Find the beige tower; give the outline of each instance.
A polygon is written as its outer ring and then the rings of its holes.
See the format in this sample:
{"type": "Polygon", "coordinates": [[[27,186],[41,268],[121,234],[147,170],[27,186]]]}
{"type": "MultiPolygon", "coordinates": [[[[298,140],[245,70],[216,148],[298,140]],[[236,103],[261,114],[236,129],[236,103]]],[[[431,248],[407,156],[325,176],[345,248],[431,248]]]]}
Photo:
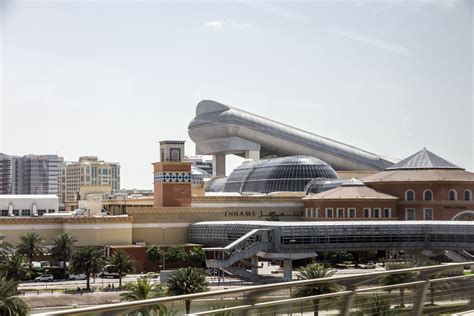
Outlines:
{"type": "Polygon", "coordinates": [[[191,186],[191,167],[192,163],[187,162],[183,162],[185,153],[184,141],[173,141],[169,140],[160,142],[160,156],[161,162],[153,163],[154,169],[154,203],[155,207],[187,207],[191,206],[191,199],[192,195],[191,186]]]}

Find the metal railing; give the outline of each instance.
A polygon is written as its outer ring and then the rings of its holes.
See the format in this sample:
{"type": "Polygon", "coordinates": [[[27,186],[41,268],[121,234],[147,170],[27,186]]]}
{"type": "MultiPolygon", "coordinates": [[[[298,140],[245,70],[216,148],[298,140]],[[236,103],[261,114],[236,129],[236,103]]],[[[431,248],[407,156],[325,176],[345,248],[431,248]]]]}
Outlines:
{"type": "Polygon", "coordinates": [[[164,306],[170,310],[176,311],[178,315],[184,314],[184,301],[188,300],[192,302],[190,315],[239,315],[243,314],[252,315],[265,315],[301,313],[311,312],[314,308],[329,310],[337,314],[346,316],[353,312],[361,310],[369,310],[383,305],[391,309],[397,308],[401,315],[421,315],[424,310],[438,310],[445,314],[474,310],[474,274],[463,275],[464,265],[474,265],[474,261],[466,263],[453,263],[441,265],[375,272],[364,274],[356,274],[317,279],[303,280],[273,284],[257,285],[186,295],[157,298],[153,299],[104,305],[45,313],[42,315],[124,315],[155,306],[164,306]],[[295,297],[295,290],[304,286],[327,283],[338,284],[341,288],[333,293],[295,297]],[[413,273],[418,276],[416,281],[392,285],[378,286],[376,280],[391,275],[413,273]],[[393,291],[404,289],[404,299],[393,291]],[[435,304],[424,305],[427,299],[435,304]],[[372,297],[378,298],[375,302],[370,301],[372,297]],[[440,277],[441,273],[448,276],[440,277]],[[453,276],[448,273],[458,273],[453,276]],[[406,304],[403,308],[403,299],[406,304]]]}

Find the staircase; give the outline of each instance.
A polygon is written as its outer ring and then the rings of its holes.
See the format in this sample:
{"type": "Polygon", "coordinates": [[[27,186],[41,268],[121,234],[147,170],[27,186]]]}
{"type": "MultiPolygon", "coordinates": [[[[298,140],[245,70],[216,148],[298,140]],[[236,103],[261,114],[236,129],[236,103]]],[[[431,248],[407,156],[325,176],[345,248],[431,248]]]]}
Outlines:
{"type": "Polygon", "coordinates": [[[474,256],[468,252],[466,251],[460,251],[450,250],[446,250],[444,254],[447,257],[454,262],[460,262],[458,263],[474,261],[474,256]]]}
{"type": "Polygon", "coordinates": [[[231,274],[240,276],[244,275],[253,274],[242,268],[232,267],[232,266],[239,261],[245,261],[254,256],[261,251],[271,251],[273,248],[273,233],[272,229],[254,229],[249,232],[225,247],[208,248],[204,248],[206,260],[206,264],[208,268],[214,268],[223,269],[231,274]]]}

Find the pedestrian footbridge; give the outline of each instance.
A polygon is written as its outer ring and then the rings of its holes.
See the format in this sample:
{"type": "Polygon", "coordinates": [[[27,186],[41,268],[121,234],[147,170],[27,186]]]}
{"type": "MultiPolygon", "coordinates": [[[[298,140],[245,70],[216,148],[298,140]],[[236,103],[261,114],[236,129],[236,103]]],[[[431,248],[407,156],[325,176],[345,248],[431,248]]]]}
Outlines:
{"type": "Polygon", "coordinates": [[[285,261],[284,273],[288,278],[291,274],[291,261],[297,259],[316,257],[318,252],[325,251],[395,250],[399,250],[440,253],[447,250],[456,251],[474,250],[474,222],[466,221],[357,221],[335,222],[280,222],[258,221],[228,221],[224,222],[202,222],[191,225],[189,229],[189,242],[205,245],[206,263],[209,268],[213,268],[234,270],[234,274],[242,276],[250,271],[256,272],[257,258],[280,259],[285,261]]]}

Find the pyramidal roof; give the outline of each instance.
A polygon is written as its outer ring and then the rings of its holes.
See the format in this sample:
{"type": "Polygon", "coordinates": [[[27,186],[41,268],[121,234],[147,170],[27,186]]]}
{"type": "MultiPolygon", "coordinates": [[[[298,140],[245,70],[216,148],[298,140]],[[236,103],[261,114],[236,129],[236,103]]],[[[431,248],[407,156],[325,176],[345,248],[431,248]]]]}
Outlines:
{"type": "Polygon", "coordinates": [[[416,153],[387,168],[384,170],[394,170],[417,169],[457,169],[464,170],[464,169],[429,151],[425,148],[416,153]]]}

